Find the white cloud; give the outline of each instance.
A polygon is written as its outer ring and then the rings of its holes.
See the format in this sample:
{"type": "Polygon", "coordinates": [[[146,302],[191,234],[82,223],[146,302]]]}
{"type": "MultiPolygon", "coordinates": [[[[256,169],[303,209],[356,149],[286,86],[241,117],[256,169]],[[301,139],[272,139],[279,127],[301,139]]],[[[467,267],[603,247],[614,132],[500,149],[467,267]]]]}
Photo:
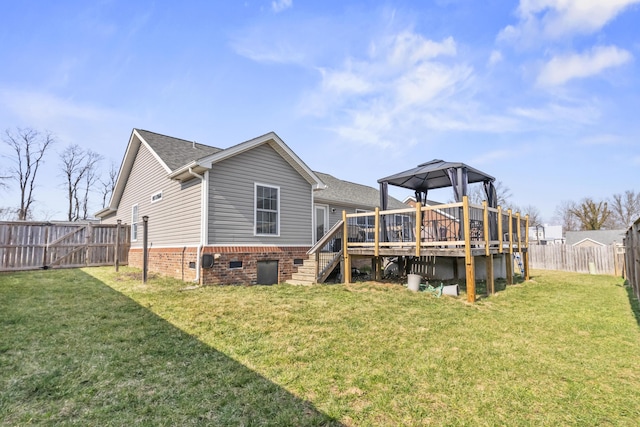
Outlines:
{"type": "Polygon", "coordinates": [[[517,42],[531,43],[540,38],[555,39],[576,34],[589,34],[597,32],[630,6],[639,3],[640,0],[521,0],[517,12],[520,21],[515,25],[509,25],[500,32],[499,39],[517,42]]]}
{"type": "Polygon", "coordinates": [[[539,123],[549,124],[553,124],[556,129],[579,126],[580,127],[595,123],[600,119],[601,113],[596,106],[577,100],[572,101],[567,101],[562,104],[558,103],[552,103],[539,107],[524,108],[524,107],[513,108],[509,110],[510,114],[519,119],[523,126],[527,123],[533,123],[533,128],[539,128],[539,123]]]}
{"type": "Polygon", "coordinates": [[[455,108],[456,103],[452,98],[466,89],[468,83],[473,77],[473,69],[464,64],[452,62],[456,55],[456,42],[450,37],[438,42],[409,31],[404,31],[371,43],[368,54],[361,58],[350,58],[337,67],[321,69],[321,82],[315,90],[305,98],[301,109],[302,113],[320,116],[332,114],[340,117],[340,124],[331,127],[344,139],[381,146],[388,146],[398,139],[398,133],[408,129],[426,128],[432,126],[440,128],[457,128],[469,126],[464,119],[451,119],[448,112],[455,108]]]}
{"type": "Polygon", "coordinates": [[[619,135],[611,134],[597,134],[586,137],[579,141],[579,145],[594,146],[600,145],[607,146],[616,146],[621,144],[621,138],[619,135]]]}
{"type": "Polygon", "coordinates": [[[502,61],[503,60],[503,56],[501,52],[497,50],[493,50],[490,55],[488,62],[489,65],[492,66],[502,61]]]}
{"type": "Polygon", "coordinates": [[[537,80],[538,86],[554,86],[561,85],[573,79],[590,77],[599,74],[605,69],[622,65],[631,60],[632,56],[628,51],[612,46],[600,46],[594,48],[590,51],[583,54],[573,54],[562,56],[556,56],[546,63],[539,74],[537,80]]]}
{"type": "Polygon", "coordinates": [[[489,151],[474,158],[471,163],[475,165],[492,164],[498,161],[506,159],[511,159],[518,156],[521,149],[515,150],[507,150],[503,149],[501,150],[497,150],[489,151]]]}
{"type": "Polygon", "coordinates": [[[372,90],[372,84],[363,76],[348,70],[332,72],[326,72],[326,70],[321,70],[323,77],[323,82],[322,82],[324,90],[339,93],[344,93],[363,94],[372,90]]]}
{"type": "Polygon", "coordinates": [[[71,99],[64,99],[48,93],[16,90],[10,89],[0,90],[0,101],[25,122],[38,123],[54,123],[59,120],[67,119],[89,121],[98,121],[116,118],[119,114],[114,111],[86,104],[78,103],[71,99]]]}
{"type": "Polygon", "coordinates": [[[293,2],[292,0],[275,0],[277,1],[272,1],[271,5],[274,12],[278,13],[291,7],[293,2]]]}

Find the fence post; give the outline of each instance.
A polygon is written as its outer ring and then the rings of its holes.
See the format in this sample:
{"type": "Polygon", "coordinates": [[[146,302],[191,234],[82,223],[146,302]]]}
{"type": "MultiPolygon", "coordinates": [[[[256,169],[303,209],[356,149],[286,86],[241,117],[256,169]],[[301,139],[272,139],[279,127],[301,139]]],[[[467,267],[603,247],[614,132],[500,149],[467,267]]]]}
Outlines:
{"type": "Polygon", "coordinates": [[[92,223],[88,223],[86,236],[85,239],[86,244],[85,257],[85,266],[86,266],[90,265],[90,261],[92,253],[91,252],[91,246],[93,235],[92,237],[93,229],[93,225],[92,223]]]}
{"type": "Polygon", "coordinates": [[[529,231],[530,219],[528,213],[525,217],[525,238],[523,258],[525,272],[524,270],[524,280],[530,280],[529,249],[529,231]]]}
{"type": "Polygon", "coordinates": [[[142,217],[143,221],[143,283],[147,283],[148,260],[147,247],[148,249],[148,218],[150,218],[146,215],[142,217]]]}

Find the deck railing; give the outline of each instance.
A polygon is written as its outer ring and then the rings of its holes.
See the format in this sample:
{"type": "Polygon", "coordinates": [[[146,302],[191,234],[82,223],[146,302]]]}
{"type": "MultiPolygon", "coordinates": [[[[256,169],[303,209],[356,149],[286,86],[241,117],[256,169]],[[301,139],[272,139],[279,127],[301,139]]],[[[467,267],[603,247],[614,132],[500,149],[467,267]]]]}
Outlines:
{"type": "Polygon", "coordinates": [[[528,279],[528,259],[526,251],[528,246],[528,216],[523,217],[518,213],[514,214],[510,209],[505,211],[501,207],[490,208],[485,201],[480,205],[470,204],[467,196],[463,196],[463,202],[428,206],[423,206],[419,203],[413,208],[380,211],[377,207],[373,212],[349,214],[343,211],[344,230],[343,247],[345,266],[345,282],[351,282],[351,256],[373,256],[380,267],[379,256],[410,256],[414,257],[431,256],[464,257],[467,288],[467,300],[471,302],[475,301],[475,256],[484,256],[487,270],[487,288],[493,293],[493,254],[507,254],[512,261],[506,263],[507,284],[512,283],[513,273],[513,254],[525,255],[518,257],[518,264],[526,280],[528,279]]]}
{"type": "Polygon", "coordinates": [[[340,261],[343,254],[342,238],[343,240],[343,221],[339,221],[306,253],[310,256],[314,257],[316,269],[315,274],[315,279],[317,283],[323,283],[340,261]]]}
{"type": "Polygon", "coordinates": [[[487,255],[491,252],[518,252],[528,246],[528,216],[523,217],[518,213],[514,214],[511,210],[504,210],[500,207],[491,209],[485,202],[481,206],[462,202],[429,206],[417,205],[413,208],[400,209],[349,214],[345,214],[347,249],[372,249],[378,253],[381,249],[414,248],[417,257],[423,248],[460,249],[468,245],[475,249],[484,248],[487,255]]]}

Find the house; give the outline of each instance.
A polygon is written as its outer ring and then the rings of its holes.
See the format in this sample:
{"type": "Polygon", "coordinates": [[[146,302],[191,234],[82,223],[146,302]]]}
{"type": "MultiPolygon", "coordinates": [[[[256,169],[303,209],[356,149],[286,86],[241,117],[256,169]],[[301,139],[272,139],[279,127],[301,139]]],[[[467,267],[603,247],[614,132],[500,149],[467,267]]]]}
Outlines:
{"type": "Polygon", "coordinates": [[[149,270],[182,279],[207,284],[259,283],[266,284],[287,281],[307,257],[306,253],[315,242],[321,222],[323,232],[341,213],[341,209],[374,209],[369,203],[370,198],[358,194],[365,189],[354,183],[346,184],[330,175],[313,172],[273,131],[225,149],[214,147],[135,128],[131,134],[109,206],[95,214],[102,222],[130,224],[131,234],[130,265],[142,267],[143,251],[143,226],[147,226],[148,256],[149,270]],[[332,187],[325,185],[324,178],[332,187]]]}
{"type": "Polygon", "coordinates": [[[622,229],[617,230],[597,230],[575,231],[567,231],[565,236],[567,245],[578,247],[608,246],[613,244],[622,245],[626,230],[622,229]]]}
{"type": "MultiPolygon", "coordinates": [[[[330,227],[342,219],[342,212],[350,213],[369,212],[380,206],[380,194],[377,189],[364,185],[342,180],[326,173],[316,172],[316,174],[326,186],[314,193],[314,206],[316,230],[316,241],[326,233],[330,227]],[[326,224],[323,230],[321,224],[326,224]]],[[[361,217],[358,225],[367,230],[373,230],[372,217],[361,217]]],[[[388,209],[402,209],[408,207],[395,198],[390,197],[388,209]]]]}
{"type": "Polygon", "coordinates": [[[529,243],[534,244],[547,245],[560,244],[564,243],[564,240],[562,232],[562,225],[553,225],[546,224],[542,225],[533,226],[529,227],[529,243]]]}

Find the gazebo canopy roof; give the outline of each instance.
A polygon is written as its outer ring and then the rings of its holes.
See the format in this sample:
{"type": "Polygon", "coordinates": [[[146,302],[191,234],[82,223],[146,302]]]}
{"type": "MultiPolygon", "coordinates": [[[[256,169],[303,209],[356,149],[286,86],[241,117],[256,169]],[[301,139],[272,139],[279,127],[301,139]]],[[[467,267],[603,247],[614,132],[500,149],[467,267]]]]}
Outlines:
{"type": "Polygon", "coordinates": [[[468,183],[482,182],[489,181],[493,182],[495,178],[487,174],[460,162],[448,162],[441,160],[435,159],[431,161],[421,164],[414,168],[378,180],[378,183],[387,183],[392,185],[410,189],[417,191],[425,191],[438,188],[451,187],[452,184],[447,171],[452,168],[466,168],[467,173],[468,183]]]}

